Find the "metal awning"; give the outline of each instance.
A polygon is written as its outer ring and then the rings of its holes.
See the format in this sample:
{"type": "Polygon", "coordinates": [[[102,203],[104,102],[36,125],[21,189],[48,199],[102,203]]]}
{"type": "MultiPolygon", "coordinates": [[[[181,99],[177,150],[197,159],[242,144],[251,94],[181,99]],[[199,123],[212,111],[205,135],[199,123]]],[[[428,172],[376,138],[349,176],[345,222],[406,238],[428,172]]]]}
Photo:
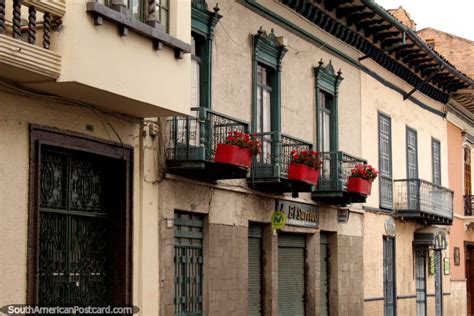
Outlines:
{"type": "Polygon", "coordinates": [[[446,249],[447,245],[447,233],[445,229],[437,227],[430,227],[421,229],[415,231],[413,243],[414,246],[427,246],[434,249],[446,249]]]}

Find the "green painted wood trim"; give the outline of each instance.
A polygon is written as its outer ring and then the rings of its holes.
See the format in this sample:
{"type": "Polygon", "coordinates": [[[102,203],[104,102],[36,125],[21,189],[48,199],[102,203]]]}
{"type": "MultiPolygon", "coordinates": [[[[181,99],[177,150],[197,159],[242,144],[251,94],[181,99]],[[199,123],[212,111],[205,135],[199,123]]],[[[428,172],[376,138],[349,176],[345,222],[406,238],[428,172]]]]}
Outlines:
{"type": "Polygon", "coordinates": [[[442,185],[442,176],[441,157],[441,142],[437,139],[433,137],[431,137],[431,151],[432,171],[432,183],[440,186],[442,185]],[[435,179],[434,172],[435,174],[434,155],[434,144],[437,143],[439,152],[438,153],[439,160],[438,163],[439,171],[438,169],[439,175],[439,184],[435,183],[435,179]]]}
{"type": "Polygon", "coordinates": [[[408,152],[408,145],[409,133],[413,133],[415,136],[415,147],[416,165],[416,176],[415,178],[417,179],[419,174],[418,157],[418,138],[417,131],[414,129],[408,126],[406,126],[406,178],[409,179],[409,168],[408,161],[409,163],[408,152]]]}
{"type": "Polygon", "coordinates": [[[321,120],[320,113],[321,108],[320,107],[321,102],[320,99],[320,90],[330,94],[333,98],[331,104],[331,119],[330,126],[331,130],[330,133],[330,151],[335,152],[339,151],[338,114],[338,96],[339,86],[343,79],[342,74],[340,70],[335,74],[331,61],[325,67],[322,60],[319,61],[319,66],[314,68],[315,82],[316,90],[315,88],[316,98],[316,120],[317,124],[316,133],[316,148],[320,149],[320,124],[321,120]]]}
{"type": "Polygon", "coordinates": [[[217,4],[213,11],[215,12],[207,11],[192,7],[192,31],[204,37],[206,41],[203,59],[205,67],[202,80],[205,84],[201,88],[202,98],[200,101],[200,106],[211,109],[212,107],[212,52],[214,33],[215,28],[222,17],[219,13],[219,9],[217,4]]]}
{"type": "Polygon", "coordinates": [[[238,0],[238,2],[260,15],[265,17],[274,22],[280,25],[289,31],[311,42],[320,46],[325,51],[333,53],[347,62],[358,68],[361,66],[358,60],[352,58],[346,54],[335,48],[317,37],[277,14],[269,10],[269,9],[253,0],[238,0]]]}

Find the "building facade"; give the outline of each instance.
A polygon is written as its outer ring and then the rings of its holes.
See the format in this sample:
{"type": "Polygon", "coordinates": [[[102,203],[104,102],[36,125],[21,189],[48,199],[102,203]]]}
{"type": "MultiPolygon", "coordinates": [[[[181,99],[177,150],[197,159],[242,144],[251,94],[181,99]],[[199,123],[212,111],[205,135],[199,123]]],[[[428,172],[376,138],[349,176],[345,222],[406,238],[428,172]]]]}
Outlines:
{"type": "Polygon", "coordinates": [[[473,121],[460,124],[448,109],[467,110],[455,104],[473,81],[446,62],[413,32],[372,1],[239,0],[218,2],[214,0],[128,1],[122,0],[53,2],[0,0],[0,174],[1,236],[1,306],[24,303],[51,306],[132,306],[142,315],[462,315],[466,289],[473,284],[461,277],[471,262],[471,218],[461,211],[460,189],[470,197],[470,185],[466,186],[470,160],[463,159],[464,183],[460,183],[454,164],[460,168],[459,148],[466,150],[473,121]],[[217,151],[233,133],[248,133],[262,144],[249,169],[239,161],[232,164],[219,162],[217,151]],[[295,153],[318,151],[322,161],[317,185],[290,175],[291,156],[295,153]],[[362,164],[374,165],[381,172],[369,193],[348,190],[350,171],[362,164]],[[460,248],[461,265],[453,261],[455,248],[460,248]],[[459,225],[467,232],[460,238],[459,225]]]}
{"type": "Polygon", "coordinates": [[[187,80],[191,69],[190,40],[190,4],[185,1],[170,2],[169,6],[148,14],[144,7],[139,10],[140,17],[130,18],[132,14],[125,1],[109,1],[105,3],[82,1],[4,1],[0,2],[0,172],[2,180],[0,185],[1,237],[0,246],[4,253],[0,262],[0,305],[15,304],[39,304],[43,306],[131,306],[139,306],[142,315],[158,315],[158,298],[159,294],[158,262],[157,172],[154,167],[157,149],[156,122],[147,122],[142,118],[178,114],[189,114],[188,102],[191,90],[187,80]],[[159,12],[168,18],[163,26],[156,17],[159,12]],[[165,8],[173,12],[168,17],[165,8]]]}
{"type": "Polygon", "coordinates": [[[451,67],[422,43],[418,36],[376,5],[363,1],[364,7],[351,4],[307,3],[303,1],[246,1],[224,3],[194,1],[192,14],[193,62],[192,85],[192,116],[169,118],[163,139],[167,139],[165,178],[160,184],[160,269],[162,314],[171,314],[326,315],[383,315],[450,315],[454,312],[449,265],[449,228],[453,220],[453,191],[448,188],[448,136],[445,109],[449,87],[454,91],[469,85],[469,79],[451,67]],[[217,144],[224,142],[229,132],[253,132],[263,145],[249,172],[214,162],[217,144]],[[324,160],[318,185],[311,187],[289,180],[287,170],[291,150],[319,150],[324,160]],[[370,197],[350,195],[346,186],[351,167],[368,162],[382,170],[370,197]],[[287,221],[283,228],[271,229],[278,210],[286,213],[287,221]],[[431,72],[441,64],[448,69],[436,74],[431,72]]]}

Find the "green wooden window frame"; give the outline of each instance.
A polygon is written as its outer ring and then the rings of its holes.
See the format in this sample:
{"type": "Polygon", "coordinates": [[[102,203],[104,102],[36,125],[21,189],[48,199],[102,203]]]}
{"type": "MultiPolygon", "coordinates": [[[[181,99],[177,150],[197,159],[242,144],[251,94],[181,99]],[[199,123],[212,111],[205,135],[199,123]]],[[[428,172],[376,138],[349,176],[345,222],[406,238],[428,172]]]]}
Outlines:
{"type": "Polygon", "coordinates": [[[407,169],[406,171],[407,179],[418,179],[418,150],[417,131],[414,129],[407,126],[406,129],[406,159],[407,163],[406,165],[407,169]],[[413,151],[415,158],[415,159],[414,166],[415,164],[414,176],[410,176],[410,160],[409,156],[411,151],[413,151]],[[414,139],[414,143],[410,143],[410,139],[412,136],[414,139]]]}
{"type": "Polygon", "coordinates": [[[339,86],[343,79],[341,75],[341,69],[336,74],[330,60],[326,67],[321,59],[319,62],[319,66],[314,68],[315,82],[316,108],[316,122],[317,126],[316,131],[316,148],[321,151],[323,145],[321,141],[323,136],[323,132],[322,128],[323,124],[322,115],[323,111],[330,111],[330,119],[329,126],[330,134],[329,143],[330,141],[329,149],[331,152],[335,152],[339,150],[338,137],[338,98],[339,86]],[[321,105],[329,103],[329,108],[326,109],[321,105]]]}
{"type": "Polygon", "coordinates": [[[432,138],[431,144],[432,152],[432,178],[433,184],[441,186],[442,181],[441,174],[441,144],[439,140],[434,138],[432,138]]]}
{"type": "Polygon", "coordinates": [[[392,161],[392,142],[391,119],[388,115],[378,112],[378,136],[379,168],[380,173],[379,180],[379,200],[380,208],[389,210],[393,209],[393,185],[392,170],[393,166],[392,161]],[[382,152],[382,148],[385,141],[386,145],[386,152],[382,152]],[[384,167],[383,159],[387,159],[387,166],[384,167]],[[388,131],[383,130],[383,125],[387,125],[388,131]]]}
{"type": "Polygon", "coordinates": [[[281,78],[282,60],[288,50],[281,44],[275,35],[273,29],[268,33],[260,27],[257,33],[252,37],[253,47],[252,70],[252,130],[257,132],[257,115],[258,103],[257,99],[258,71],[259,66],[269,70],[273,70],[271,81],[272,86],[271,109],[271,128],[273,132],[281,132],[281,78]]]}
{"type": "Polygon", "coordinates": [[[206,1],[202,0],[192,0],[192,18],[191,22],[192,28],[192,35],[200,39],[200,46],[201,52],[200,61],[201,65],[200,74],[200,91],[199,106],[211,109],[212,107],[212,48],[215,28],[222,17],[218,12],[220,10],[217,4],[213,11],[209,11],[206,1]]]}

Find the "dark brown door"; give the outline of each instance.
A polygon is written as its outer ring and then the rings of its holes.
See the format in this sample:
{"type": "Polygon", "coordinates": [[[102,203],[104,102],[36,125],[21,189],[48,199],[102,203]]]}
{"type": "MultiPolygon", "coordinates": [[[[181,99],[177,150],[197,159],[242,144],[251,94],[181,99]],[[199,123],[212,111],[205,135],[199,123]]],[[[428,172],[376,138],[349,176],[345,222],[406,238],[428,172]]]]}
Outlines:
{"type": "Polygon", "coordinates": [[[467,303],[468,315],[472,315],[474,311],[474,246],[472,245],[467,245],[465,251],[466,265],[465,267],[467,283],[467,303]]]}

